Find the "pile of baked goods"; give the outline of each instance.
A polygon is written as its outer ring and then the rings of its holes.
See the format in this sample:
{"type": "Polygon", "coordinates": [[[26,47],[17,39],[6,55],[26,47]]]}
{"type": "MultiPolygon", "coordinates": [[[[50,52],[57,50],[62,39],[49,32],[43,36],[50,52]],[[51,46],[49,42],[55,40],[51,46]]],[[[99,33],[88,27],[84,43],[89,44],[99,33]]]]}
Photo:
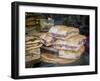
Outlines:
{"type": "Polygon", "coordinates": [[[56,25],[52,27],[51,27],[48,32],[44,33],[43,32],[38,35],[40,36],[26,35],[25,40],[25,54],[26,52],[25,60],[27,65],[30,64],[29,62],[31,62],[32,65],[32,61],[33,62],[37,63],[34,61],[37,59],[42,59],[42,61],[50,63],[57,63],[64,64],[71,63],[80,58],[80,57],[83,53],[85,51],[85,47],[84,45],[86,40],[86,36],[80,34],[79,29],[74,27],[70,27],[62,25],[56,25]]]}
{"type": "Polygon", "coordinates": [[[38,37],[30,36],[26,36],[25,41],[25,56],[26,54],[25,59],[26,63],[28,64],[28,63],[40,58],[40,48],[42,45],[39,38],[38,37]]]}
{"type": "MultiPolygon", "coordinates": [[[[74,27],[70,27],[62,25],[58,25],[51,27],[49,31],[48,32],[43,34],[40,36],[41,40],[41,42],[46,46],[44,47],[50,48],[54,48],[52,49],[58,50],[58,58],[67,59],[73,59],[71,60],[76,59],[78,59],[85,50],[84,44],[86,40],[86,36],[82,35],[79,33],[79,29],[74,27]]],[[[51,56],[49,55],[45,54],[41,57],[43,57],[43,59],[48,58],[51,56]]]]}

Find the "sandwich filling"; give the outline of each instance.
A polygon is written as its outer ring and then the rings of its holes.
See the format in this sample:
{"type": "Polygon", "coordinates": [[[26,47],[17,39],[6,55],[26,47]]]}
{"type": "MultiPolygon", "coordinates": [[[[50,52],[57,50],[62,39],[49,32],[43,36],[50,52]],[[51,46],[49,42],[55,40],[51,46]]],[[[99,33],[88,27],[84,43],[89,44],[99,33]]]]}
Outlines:
{"type": "Polygon", "coordinates": [[[78,35],[74,36],[69,38],[70,39],[62,40],[57,40],[53,43],[53,47],[57,49],[70,50],[74,50],[75,51],[79,50],[82,45],[84,45],[84,44],[86,41],[86,37],[82,35],[78,35]]]}

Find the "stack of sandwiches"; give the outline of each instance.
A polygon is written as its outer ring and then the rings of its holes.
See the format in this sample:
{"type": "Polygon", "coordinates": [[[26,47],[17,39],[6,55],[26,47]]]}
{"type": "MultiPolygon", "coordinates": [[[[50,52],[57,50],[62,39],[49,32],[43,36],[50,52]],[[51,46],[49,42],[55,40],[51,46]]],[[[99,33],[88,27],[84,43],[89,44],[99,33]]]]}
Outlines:
{"type": "Polygon", "coordinates": [[[86,40],[86,36],[82,35],[79,33],[79,29],[74,27],[69,27],[62,25],[57,25],[55,26],[50,28],[49,32],[45,33],[42,35],[41,35],[40,39],[41,37],[41,42],[47,47],[51,47],[58,50],[59,55],[58,56],[58,57],[66,59],[78,59],[85,50],[84,44],[86,40]]]}
{"type": "Polygon", "coordinates": [[[25,41],[25,51],[26,55],[25,59],[26,63],[29,62],[33,61],[33,60],[41,58],[40,57],[40,48],[42,45],[39,38],[38,37],[30,36],[26,36],[25,41]]]}

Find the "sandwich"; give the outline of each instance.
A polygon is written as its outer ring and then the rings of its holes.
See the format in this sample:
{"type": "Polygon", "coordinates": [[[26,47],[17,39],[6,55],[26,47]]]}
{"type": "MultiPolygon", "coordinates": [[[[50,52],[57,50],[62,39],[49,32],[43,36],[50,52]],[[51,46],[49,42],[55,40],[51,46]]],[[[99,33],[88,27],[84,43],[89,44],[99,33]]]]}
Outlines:
{"type": "Polygon", "coordinates": [[[32,54],[30,53],[36,54],[40,54],[40,48],[42,45],[41,41],[40,43],[40,38],[31,36],[27,36],[25,39],[25,46],[26,50],[25,48],[26,54],[32,54]]]}
{"type": "Polygon", "coordinates": [[[75,59],[71,59],[61,58],[55,55],[51,54],[43,54],[41,55],[42,59],[40,59],[44,62],[50,63],[63,64],[71,63],[75,61],[75,59]]]}
{"type": "Polygon", "coordinates": [[[41,55],[40,48],[42,45],[42,44],[39,37],[31,36],[26,36],[25,41],[25,58],[26,66],[31,65],[29,64],[33,65],[31,64],[35,63],[35,60],[39,60],[40,58],[40,53],[41,55]]]}
{"type": "Polygon", "coordinates": [[[51,33],[54,38],[63,39],[68,38],[75,35],[79,34],[79,29],[74,27],[69,27],[62,25],[58,25],[51,27],[49,31],[50,35],[51,33]]]}
{"type": "Polygon", "coordinates": [[[42,46],[42,48],[48,51],[49,51],[51,52],[48,52],[53,54],[48,54],[48,53],[44,54],[41,55],[43,60],[43,61],[53,63],[62,63],[69,62],[69,60],[74,60],[78,59],[85,50],[85,46],[84,45],[86,41],[86,36],[79,34],[79,29],[74,27],[69,27],[62,25],[58,25],[51,27],[49,31],[48,32],[43,34],[40,36],[41,42],[42,43],[46,46],[42,46]],[[55,50],[51,50],[51,48],[53,49],[55,50]],[[55,54],[56,53],[58,54],[55,54]]]}
{"type": "Polygon", "coordinates": [[[44,33],[39,37],[41,38],[41,42],[46,46],[51,46],[54,40],[51,34],[49,33],[44,33]]]}
{"type": "Polygon", "coordinates": [[[76,51],[80,49],[80,47],[84,45],[86,38],[85,36],[81,35],[76,35],[74,36],[73,36],[67,39],[63,40],[60,39],[55,41],[53,44],[53,47],[60,50],[72,50],[76,51]]]}
{"type": "Polygon", "coordinates": [[[42,43],[46,46],[50,46],[54,43],[52,42],[55,42],[55,40],[62,39],[66,39],[72,36],[78,35],[79,33],[79,29],[78,28],[63,26],[65,25],[58,25],[50,28],[49,32],[45,33],[44,33],[40,36],[41,40],[42,43]]]}
{"type": "Polygon", "coordinates": [[[38,37],[34,37],[33,36],[29,37],[26,37],[25,44],[26,50],[28,50],[40,47],[42,46],[42,43],[41,43],[39,38],[38,37]]]}
{"type": "Polygon", "coordinates": [[[82,55],[85,49],[84,45],[83,47],[82,45],[78,51],[68,50],[59,50],[59,57],[63,58],[72,59],[78,59],[81,55],[81,53],[82,55]]]}

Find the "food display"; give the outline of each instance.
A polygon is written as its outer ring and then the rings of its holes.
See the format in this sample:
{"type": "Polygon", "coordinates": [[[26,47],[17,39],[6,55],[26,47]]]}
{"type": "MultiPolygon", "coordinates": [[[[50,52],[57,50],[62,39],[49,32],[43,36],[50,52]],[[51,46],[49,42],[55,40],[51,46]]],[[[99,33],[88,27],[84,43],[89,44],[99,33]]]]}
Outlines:
{"type": "Polygon", "coordinates": [[[55,14],[50,14],[44,13],[46,14],[40,13],[36,13],[26,12],[25,15],[25,64],[26,68],[37,67],[53,66],[57,66],[78,65],[89,65],[89,28],[89,24],[87,20],[89,18],[88,16],[84,16],[78,15],[79,16],[73,15],[55,14]],[[72,20],[70,18],[71,16],[72,20]],[[85,20],[83,19],[85,18],[85,20]],[[78,22],[77,20],[78,18],[78,22]],[[83,21],[84,20],[84,23],[83,21]]]}
{"type": "MultiPolygon", "coordinates": [[[[47,59],[45,58],[49,58],[48,61],[49,62],[54,62],[52,61],[51,61],[54,55],[55,60],[57,58],[56,62],[57,61],[58,63],[58,60],[62,60],[67,61],[65,62],[63,63],[68,63],[66,62],[68,61],[64,59],[66,59],[72,60],[79,59],[81,55],[85,50],[84,44],[86,39],[86,36],[82,35],[79,33],[79,29],[74,27],[70,27],[62,25],[57,25],[52,27],[51,27],[49,31],[48,32],[43,34],[40,36],[41,40],[41,41],[44,45],[45,46],[45,50],[52,51],[52,52],[56,50],[58,51],[58,55],[56,54],[57,55],[53,54],[47,54],[49,53],[42,55],[42,56],[44,60],[42,60],[47,62],[47,59]],[[50,50],[50,48],[54,49],[55,50],[50,50]],[[50,61],[50,57],[52,57],[51,59],[50,61]]],[[[69,61],[72,62],[74,61],[69,61]]],[[[61,63],[60,61],[59,63],[61,63]]]]}
{"type": "Polygon", "coordinates": [[[27,68],[29,63],[30,64],[32,61],[34,64],[34,60],[40,59],[40,55],[41,51],[40,53],[40,48],[42,45],[39,38],[37,37],[31,36],[27,36],[25,40],[25,46],[26,50],[25,48],[26,55],[25,60],[27,64],[27,68]]]}

